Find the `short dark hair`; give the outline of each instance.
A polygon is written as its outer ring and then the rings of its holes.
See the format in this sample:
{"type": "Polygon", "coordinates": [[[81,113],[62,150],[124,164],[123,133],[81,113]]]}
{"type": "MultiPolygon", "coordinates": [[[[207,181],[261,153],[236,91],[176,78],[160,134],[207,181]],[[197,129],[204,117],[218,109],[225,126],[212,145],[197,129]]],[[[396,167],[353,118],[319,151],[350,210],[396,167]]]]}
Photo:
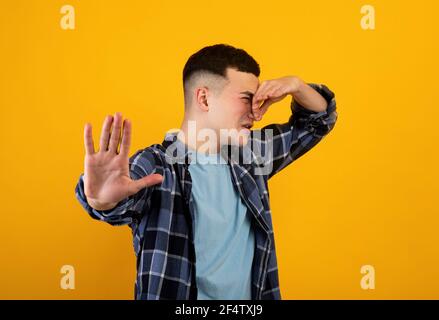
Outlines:
{"type": "Polygon", "coordinates": [[[188,99],[190,94],[188,86],[188,82],[200,75],[205,74],[222,77],[224,79],[226,79],[227,68],[232,68],[242,72],[252,73],[258,78],[260,74],[260,69],[259,65],[252,56],[251,56],[244,50],[225,44],[214,44],[216,45],[207,46],[201,49],[189,57],[183,69],[183,84],[185,99],[185,106],[189,103],[188,99]]]}

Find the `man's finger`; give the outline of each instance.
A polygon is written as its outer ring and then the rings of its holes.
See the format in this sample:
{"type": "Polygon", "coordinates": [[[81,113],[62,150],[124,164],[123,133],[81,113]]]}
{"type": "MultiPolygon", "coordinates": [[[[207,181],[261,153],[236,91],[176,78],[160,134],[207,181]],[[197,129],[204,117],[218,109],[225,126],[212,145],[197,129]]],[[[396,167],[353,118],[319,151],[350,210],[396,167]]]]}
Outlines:
{"type": "Polygon", "coordinates": [[[255,117],[257,117],[258,116],[262,100],[263,102],[265,97],[264,95],[260,95],[254,99],[252,107],[252,112],[255,117]]]}
{"type": "Polygon", "coordinates": [[[259,96],[253,99],[252,110],[257,110],[260,106],[261,101],[263,100],[261,96],[259,96]]]}
{"type": "Polygon", "coordinates": [[[262,98],[266,93],[269,88],[270,81],[263,81],[256,91],[253,97],[253,100],[254,104],[263,100],[262,98]]]}
{"type": "Polygon", "coordinates": [[[87,123],[85,124],[84,133],[84,143],[87,156],[88,155],[92,155],[95,153],[94,146],[92,131],[92,127],[91,124],[87,123]]]}
{"type": "Polygon", "coordinates": [[[252,106],[252,112],[256,119],[260,120],[261,116],[260,112],[261,104],[262,101],[266,101],[269,97],[269,93],[272,89],[273,85],[269,85],[265,83],[266,84],[266,85],[262,88],[256,92],[255,96],[254,97],[254,103],[252,106]]]}
{"type": "Polygon", "coordinates": [[[261,107],[261,102],[263,102],[263,104],[262,105],[266,103],[268,100],[269,102],[268,95],[264,94],[262,95],[260,95],[258,99],[257,97],[256,103],[257,104],[253,105],[252,112],[256,120],[260,120],[262,115],[261,114],[261,110],[262,106],[261,107]]]}
{"type": "Polygon", "coordinates": [[[100,140],[100,148],[99,152],[105,152],[107,151],[110,134],[110,130],[112,121],[113,121],[113,117],[111,115],[107,115],[105,119],[103,124],[102,129],[100,140]]]}
{"type": "Polygon", "coordinates": [[[120,148],[120,154],[124,155],[124,156],[129,154],[129,152],[131,141],[131,122],[127,119],[125,119],[123,123],[122,138],[122,140],[120,148]]]}
{"type": "Polygon", "coordinates": [[[109,151],[113,153],[116,153],[119,144],[122,124],[122,116],[120,112],[117,112],[114,117],[113,127],[112,127],[110,140],[109,145],[109,151]]]}
{"type": "Polygon", "coordinates": [[[257,93],[253,98],[252,106],[252,110],[257,110],[259,108],[260,104],[261,100],[262,102],[261,95],[257,93]]]}

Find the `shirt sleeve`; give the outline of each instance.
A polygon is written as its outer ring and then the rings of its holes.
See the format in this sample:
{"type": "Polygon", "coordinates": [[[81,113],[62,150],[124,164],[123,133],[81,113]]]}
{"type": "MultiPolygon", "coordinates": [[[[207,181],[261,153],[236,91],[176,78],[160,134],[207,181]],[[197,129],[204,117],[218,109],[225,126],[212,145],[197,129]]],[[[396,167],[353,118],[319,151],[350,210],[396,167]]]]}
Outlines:
{"type": "MultiPolygon", "coordinates": [[[[120,225],[125,225],[139,222],[142,216],[147,210],[149,206],[151,191],[154,187],[144,188],[137,193],[122,200],[112,209],[108,210],[97,210],[91,207],[87,201],[84,191],[84,186],[83,173],[82,173],[75,188],[75,195],[80,204],[93,219],[103,221],[115,226],[120,225]]],[[[139,179],[145,176],[156,172],[155,162],[153,153],[144,149],[138,151],[129,159],[130,175],[133,180],[139,179]]]]}
{"type": "Polygon", "coordinates": [[[270,155],[265,162],[265,167],[269,163],[268,178],[270,178],[307,152],[319,142],[332,130],[335,125],[337,118],[335,95],[328,87],[323,84],[307,83],[322,95],[328,104],[325,111],[318,112],[310,110],[304,107],[297,102],[293,100],[291,106],[292,114],[287,122],[282,124],[271,124],[264,127],[259,132],[261,139],[258,139],[259,142],[263,141],[263,152],[270,155]]]}

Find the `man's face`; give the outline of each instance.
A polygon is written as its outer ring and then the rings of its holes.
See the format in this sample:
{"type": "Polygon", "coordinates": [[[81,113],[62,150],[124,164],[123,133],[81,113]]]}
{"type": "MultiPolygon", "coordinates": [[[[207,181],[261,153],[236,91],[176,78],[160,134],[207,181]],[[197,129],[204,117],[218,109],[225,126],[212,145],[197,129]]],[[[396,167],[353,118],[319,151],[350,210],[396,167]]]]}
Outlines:
{"type": "Polygon", "coordinates": [[[220,94],[211,98],[209,105],[208,119],[210,127],[220,134],[222,141],[226,141],[233,144],[246,144],[250,133],[250,129],[254,120],[251,109],[253,96],[259,85],[259,81],[257,77],[251,73],[241,72],[234,69],[228,68],[227,73],[228,82],[225,86],[220,94]]]}

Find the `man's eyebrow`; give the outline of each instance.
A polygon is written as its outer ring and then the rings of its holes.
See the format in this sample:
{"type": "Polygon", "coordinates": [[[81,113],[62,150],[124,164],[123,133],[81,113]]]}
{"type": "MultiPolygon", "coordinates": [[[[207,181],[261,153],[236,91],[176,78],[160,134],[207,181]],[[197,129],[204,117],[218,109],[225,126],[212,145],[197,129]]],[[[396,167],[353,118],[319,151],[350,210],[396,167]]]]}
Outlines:
{"type": "Polygon", "coordinates": [[[243,92],[239,92],[242,94],[246,94],[250,96],[251,97],[255,96],[253,95],[255,94],[249,91],[245,91],[243,92]]]}

